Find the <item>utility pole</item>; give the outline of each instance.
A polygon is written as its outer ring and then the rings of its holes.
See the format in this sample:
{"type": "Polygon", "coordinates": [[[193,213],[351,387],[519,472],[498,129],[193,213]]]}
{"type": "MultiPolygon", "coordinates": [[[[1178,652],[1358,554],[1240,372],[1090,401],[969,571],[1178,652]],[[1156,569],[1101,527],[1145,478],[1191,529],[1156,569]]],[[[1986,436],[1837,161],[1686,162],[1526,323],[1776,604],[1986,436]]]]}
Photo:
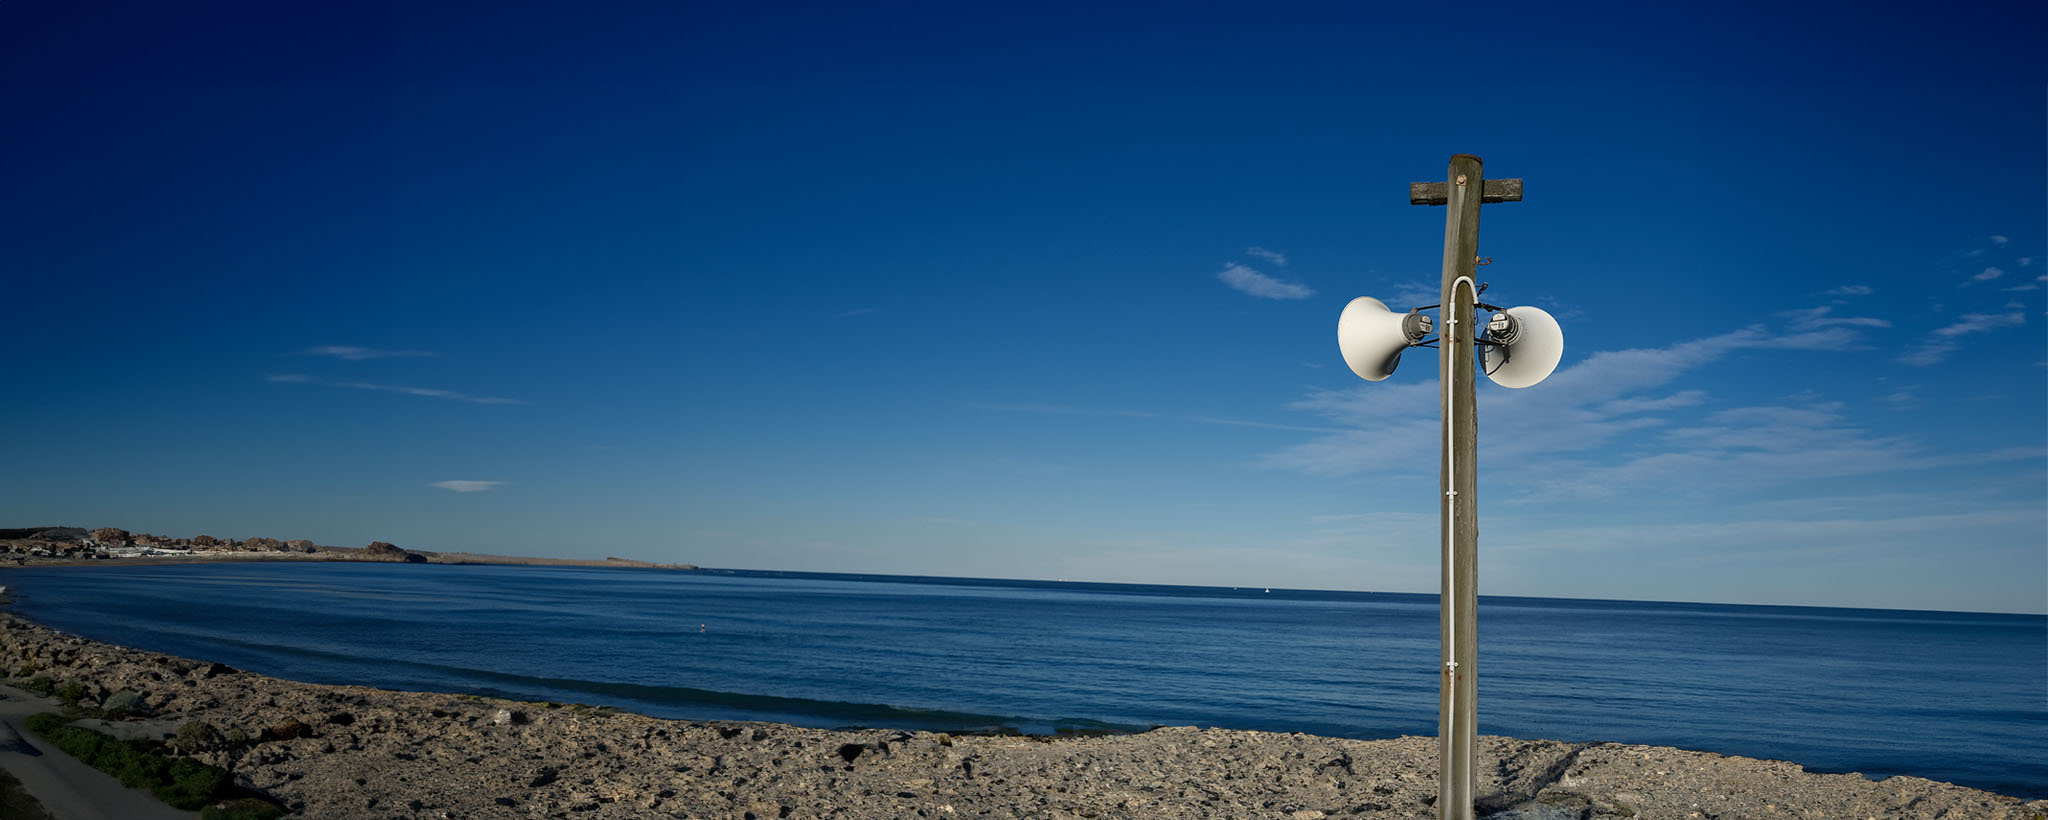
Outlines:
{"type": "Polygon", "coordinates": [[[1476,276],[1480,204],[1521,200],[1521,179],[1485,181],[1481,158],[1461,153],[1450,157],[1448,182],[1410,184],[1411,204],[1447,205],[1441,285],[1439,344],[1442,412],[1441,511],[1441,548],[1440,785],[1437,807],[1440,820],[1474,820],[1476,726],[1476,431],[1474,306],[1478,299],[1476,276]]]}

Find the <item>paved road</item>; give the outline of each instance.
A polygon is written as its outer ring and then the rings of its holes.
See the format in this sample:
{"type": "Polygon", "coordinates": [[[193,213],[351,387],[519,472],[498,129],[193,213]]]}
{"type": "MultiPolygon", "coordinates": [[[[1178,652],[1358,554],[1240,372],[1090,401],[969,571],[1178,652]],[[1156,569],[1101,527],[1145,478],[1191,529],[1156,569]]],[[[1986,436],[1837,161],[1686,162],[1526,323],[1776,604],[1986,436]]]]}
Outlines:
{"type": "Polygon", "coordinates": [[[38,799],[55,820],[195,820],[199,813],[178,811],[166,806],[145,790],[126,788],[111,776],[92,769],[27,731],[24,720],[33,713],[57,710],[56,701],[0,685],[0,766],[18,778],[28,792],[38,799]]]}

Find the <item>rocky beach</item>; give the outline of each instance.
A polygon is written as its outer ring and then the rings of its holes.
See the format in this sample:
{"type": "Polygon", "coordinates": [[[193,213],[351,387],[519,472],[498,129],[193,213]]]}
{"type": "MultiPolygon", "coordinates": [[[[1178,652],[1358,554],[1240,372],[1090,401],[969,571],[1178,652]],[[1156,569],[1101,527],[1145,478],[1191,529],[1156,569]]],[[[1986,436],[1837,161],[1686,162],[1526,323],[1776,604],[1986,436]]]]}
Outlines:
{"type": "MultiPolygon", "coordinates": [[[[10,679],[7,700],[34,701],[30,688],[65,687],[93,713],[78,724],[119,736],[163,740],[171,750],[230,770],[235,782],[303,818],[933,818],[1413,818],[1434,816],[1436,742],[1427,736],[1369,740],[1183,727],[1104,737],[967,736],[874,729],[831,731],[767,723],[668,721],[588,706],[299,683],[190,659],[90,641],[11,615],[0,615],[0,660],[10,679]]],[[[1656,747],[1483,737],[1478,791],[1481,813],[1503,818],[2042,818],[2048,804],[1903,775],[1873,782],[1857,774],[1813,774],[1794,764],[1656,747]]]]}

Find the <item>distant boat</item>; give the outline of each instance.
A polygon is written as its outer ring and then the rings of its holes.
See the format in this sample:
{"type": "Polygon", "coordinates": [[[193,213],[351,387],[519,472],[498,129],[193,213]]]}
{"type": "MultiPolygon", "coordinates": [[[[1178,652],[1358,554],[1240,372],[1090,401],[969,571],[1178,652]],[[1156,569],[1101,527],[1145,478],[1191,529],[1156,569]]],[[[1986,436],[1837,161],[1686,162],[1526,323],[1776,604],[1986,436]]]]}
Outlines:
{"type": "Polygon", "coordinates": [[[1271,592],[1270,588],[1267,588],[1263,590],[1266,594],[1271,592]]]}

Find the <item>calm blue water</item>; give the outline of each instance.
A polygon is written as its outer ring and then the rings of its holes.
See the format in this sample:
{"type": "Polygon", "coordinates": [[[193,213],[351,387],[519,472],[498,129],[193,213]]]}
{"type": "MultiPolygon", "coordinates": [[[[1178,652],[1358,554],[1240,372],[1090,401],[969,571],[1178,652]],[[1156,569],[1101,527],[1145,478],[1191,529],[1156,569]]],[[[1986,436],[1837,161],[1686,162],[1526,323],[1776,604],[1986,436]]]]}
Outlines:
{"type": "MultiPolygon", "coordinates": [[[[90,638],[211,660],[291,679],[605,704],[660,716],[936,729],[1012,726],[1032,731],[1190,724],[1368,738],[1436,732],[1436,596],[1421,595],[710,571],[691,573],[602,569],[330,564],[226,564],[200,566],[52,568],[0,570],[25,616],[90,638]]],[[[2040,616],[1483,597],[1480,606],[1480,732],[1488,734],[1665,745],[1796,761],[1816,770],[1917,775],[2029,797],[2048,796],[2048,619],[2040,616]]]]}

